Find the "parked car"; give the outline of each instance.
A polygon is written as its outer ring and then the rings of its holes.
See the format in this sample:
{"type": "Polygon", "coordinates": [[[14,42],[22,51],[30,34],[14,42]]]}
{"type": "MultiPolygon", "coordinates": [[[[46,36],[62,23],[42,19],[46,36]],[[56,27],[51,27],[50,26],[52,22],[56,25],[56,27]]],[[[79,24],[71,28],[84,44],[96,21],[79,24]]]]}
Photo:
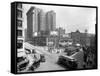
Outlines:
{"type": "Polygon", "coordinates": [[[45,57],[42,53],[41,56],[40,54],[41,58],[40,60],[41,62],[45,62],[45,57]]]}
{"type": "Polygon", "coordinates": [[[61,65],[66,68],[71,69],[77,69],[78,64],[76,59],[69,57],[70,56],[61,55],[61,57],[60,55],[57,63],[60,65],[61,65]]]}
{"type": "Polygon", "coordinates": [[[17,69],[18,71],[22,71],[22,70],[26,69],[26,67],[29,63],[28,59],[27,61],[26,58],[20,57],[18,57],[17,60],[18,61],[17,64],[17,69]]]}

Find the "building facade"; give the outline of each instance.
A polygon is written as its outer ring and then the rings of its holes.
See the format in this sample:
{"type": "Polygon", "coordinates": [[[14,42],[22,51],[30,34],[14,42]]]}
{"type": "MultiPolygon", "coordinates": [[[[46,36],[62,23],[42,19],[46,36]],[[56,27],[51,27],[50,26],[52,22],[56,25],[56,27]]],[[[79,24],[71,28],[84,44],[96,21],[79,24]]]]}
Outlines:
{"type": "Polygon", "coordinates": [[[24,37],[23,24],[23,14],[22,16],[23,12],[22,4],[21,3],[17,3],[17,48],[19,53],[20,49],[22,52],[24,45],[23,47],[24,37]]]}
{"type": "Polygon", "coordinates": [[[82,33],[78,30],[75,32],[71,32],[71,38],[73,39],[73,43],[76,43],[74,44],[78,43],[82,45],[85,45],[90,46],[90,38],[86,30],[84,33],[82,33]]]}
{"type": "Polygon", "coordinates": [[[49,36],[51,31],[55,31],[56,27],[56,15],[54,11],[48,11],[47,13],[43,13],[45,12],[41,9],[34,7],[32,7],[28,10],[27,15],[27,40],[32,41],[36,44],[38,44],[39,40],[41,43],[41,45],[43,40],[45,42],[42,44],[46,44],[46,41],[48,37],[51,37],[49,36]]]}
{"type": "Polygon", "coordinates": [[[39,32],[42,31],[46,31],[46,20],[45,22],[46,18],[45,20],[45,14],[43,10],[41,9],[40,13],[39,11],[39,17],[38,15],[39,19],[39,24],[40,28],[39,26],[39,32]]]}
{"type": "Polygon", "coordinates": [[[46,14],[46,20],[47,30],[52,31],[54,31],[56,28],[56,13],[53,11],[48,11],[46,14]]]}
{"type": "Polygon", "coordinates": [[[40,24],[39,26],[40,22],[39,13],[40,15],[39,11],[40,13],[40,9],[33,7],[31,7],[27,13],[27,36],[29,40],[33,40],[32,39],[34,35],[34,33],[39,32],[40,28],[40,24]]]}

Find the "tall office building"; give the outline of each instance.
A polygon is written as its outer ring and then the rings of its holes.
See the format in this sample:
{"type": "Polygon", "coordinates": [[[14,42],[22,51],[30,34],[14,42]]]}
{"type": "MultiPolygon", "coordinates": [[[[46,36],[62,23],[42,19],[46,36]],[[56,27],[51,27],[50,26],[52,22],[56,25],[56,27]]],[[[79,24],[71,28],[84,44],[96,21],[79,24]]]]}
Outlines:
{"type": "Polygon", "coordinates": [[[37,26],[41,26],[39,28],[39,31],[46,31],[46,20],[45,22],[46,18],[45,20],[45,14],[42,9],[41,9],[38,16],[40,18],[38,20],[40,21],[38,23],[40,24],[37,26]]]}
{"type": "Polygon", "coordinates": [[[29,40],[32,39],[34,33],[38,32],[40,27],[39,24],[39,15],[40,9],[33,7],[31,7],[27,13],[27,35],[29,40]]]}
{"type": "Polygon", "coordinates": [[[54,31],[56,28],[56,13],[53,11],[48,11],[46,14],[46,25],[47,25],[46,29],[50,31],[54,31]]]}
{"type": "Polygon", "coordinates": [[[40,29],[39,27],[40,36],[44,36],[45,37],[49,35],[49,34],[46,23],[46,14],[41,8],[41,11],[39,13],[39,23],[40,29]]]}

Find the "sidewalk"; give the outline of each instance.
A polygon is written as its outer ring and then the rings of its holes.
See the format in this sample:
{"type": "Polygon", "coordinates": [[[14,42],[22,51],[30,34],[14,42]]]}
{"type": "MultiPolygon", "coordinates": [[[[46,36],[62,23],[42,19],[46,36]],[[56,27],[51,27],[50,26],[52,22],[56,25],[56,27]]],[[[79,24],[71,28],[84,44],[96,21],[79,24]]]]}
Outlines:
{"type": "Polygon", "coordinates": [[[50,54],[50,53],[46,51],[45,47],[46,49],[46,47],[35,46],[27,42],[25,42],[24,45],[25,47],[31,49],[35,49],[39,52],[48,54],[49,56],[50,54]]]}

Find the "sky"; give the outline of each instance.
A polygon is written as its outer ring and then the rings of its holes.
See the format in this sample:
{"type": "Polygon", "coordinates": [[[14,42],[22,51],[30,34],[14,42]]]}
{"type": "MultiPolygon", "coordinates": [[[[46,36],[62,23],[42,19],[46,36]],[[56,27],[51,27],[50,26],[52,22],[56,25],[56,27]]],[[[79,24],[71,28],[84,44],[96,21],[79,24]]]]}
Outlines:
{"type": "Polygon", "coordinates": [[[95,30],[96,18],[96,8],[92,8],[80,7],[71,7],[65,6],[67,7],[63,6],[58,6],[44,5],[30,4],[23,4],[23,26],[24,24],[26,28],[27,24],[27,18],[26,14],[29,9],[30,9],[30,7],[34,6],[38,8],[43,9],[44,13],[45,12],[52,10],[56,13],[56,27],[61,27],[65,29],[66,31],[66,33],[75,32],[77,30],[79,30],[81,32],[85,32],[85,28],[86,29],[88,30],[88,34],[89,33],[95,34],[95,30]]]}

